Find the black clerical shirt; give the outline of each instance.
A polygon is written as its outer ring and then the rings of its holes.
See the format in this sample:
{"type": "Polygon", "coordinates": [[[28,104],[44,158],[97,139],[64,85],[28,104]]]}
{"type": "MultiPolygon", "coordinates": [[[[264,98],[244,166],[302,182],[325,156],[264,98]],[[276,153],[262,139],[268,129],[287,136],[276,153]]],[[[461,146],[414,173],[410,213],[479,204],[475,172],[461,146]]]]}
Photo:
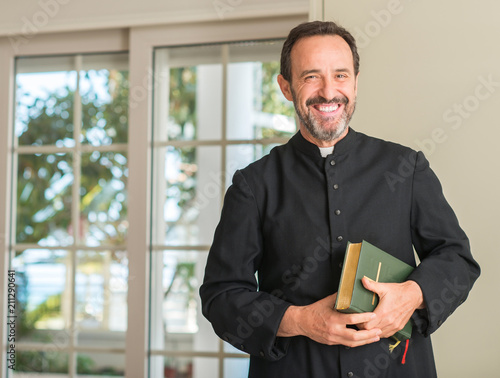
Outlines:
{"type": "Polygon", "coordinates": [[[437,376],[429,337],[466,298],[480,271],[471,254],[467,237],[460,227],[453,211],[444,198],[440,183],[423,155],[403,146],[367,136],[350,129],[347,135],[335,145],[334,153],[325,158],[321,157],[318,147],[305,140],[299,132],[287,144],[274,148],[269,155],[235,173],[232,186],[227,191],[221,217],[208,258],[204,282],[200,290],[204,313],[220,337],[251,356],[249,377],[261,378],[404,377],[431,378],[437,376]],[[421,262],[409,278],[420,284],[427,309],[416,311],[412,318],[414,326],[404,364],[401,359],[405,348],[404,342],[390,354],[388,346],[391,340],[383,339],[376,343],[354,348],[323,345],[302,336],[287,338],[275,337],[283,315],[289,305],[307,305],[336,292],[347,242],[366,240],[415,267],[414,248],[421,262]]]}

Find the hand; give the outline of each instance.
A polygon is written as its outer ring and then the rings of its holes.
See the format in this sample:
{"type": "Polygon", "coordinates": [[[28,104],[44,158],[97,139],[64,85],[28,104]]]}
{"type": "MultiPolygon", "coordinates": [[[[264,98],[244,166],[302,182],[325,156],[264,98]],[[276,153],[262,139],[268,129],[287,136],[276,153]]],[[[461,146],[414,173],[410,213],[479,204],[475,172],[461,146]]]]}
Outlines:
{"type": "Polygon", "coordinates": [[[379,296],[379,302],[374,311],[377,317],[364,323],[358,324],[359,328],[367,330],[374,329],[381,329],[382,332],[381,337],[386,338],[391,336],[404,327],[416,309],[424,308],[424,304],[422,292],[419,285],[413,281],[408,281],[401,283],[382,283],[376,282],[365,277],[361,280],[365,288],[375,293],[379,296]]]}
{"type": "Polygon", "coordinates": [[[356,330],[351,328],[347,328],[347,324],[352,325],[363,323],[367,324],[371,321],[376,321],[377,316],[373,313],[351,314],[346,314],[340,313],[334,310],[334,306],[337,294],[336,293],[309,305],[305,306],[290,306],[287,310],[284,315],[278,331],[277,336],[288,337],[302,335],[320,343],[330,345],[342,344],[350,347],[354,347],[375,342],[380,340],[381,330],[374,326],[369,330],[356,330]]]}

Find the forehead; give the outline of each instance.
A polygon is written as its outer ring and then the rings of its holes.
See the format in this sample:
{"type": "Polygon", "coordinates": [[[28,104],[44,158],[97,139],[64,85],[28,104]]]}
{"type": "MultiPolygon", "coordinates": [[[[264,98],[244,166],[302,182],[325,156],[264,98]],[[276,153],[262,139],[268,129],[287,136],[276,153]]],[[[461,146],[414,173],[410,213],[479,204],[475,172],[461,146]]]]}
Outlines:
{"type": "Polygon", "coordinates": [[[305,70],[316,69],[348,69],[354,72],[353,56],[350,48],[346,41],[341,37],[337,35],[333,36],[329,35],[323,36],[315,36],[302,38],[295,43],[291,52],[291,63],[292,73],[298,73],[305,70]]]}

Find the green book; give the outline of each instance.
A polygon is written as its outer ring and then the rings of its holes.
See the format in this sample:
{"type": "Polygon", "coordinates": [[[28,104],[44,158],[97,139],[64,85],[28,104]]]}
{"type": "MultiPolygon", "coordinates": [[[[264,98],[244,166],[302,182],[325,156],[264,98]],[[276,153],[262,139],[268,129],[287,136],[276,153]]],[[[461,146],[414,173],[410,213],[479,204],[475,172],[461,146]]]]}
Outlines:
{"type": "MultiPolygon", "coordinates": [[[[374,310],[378,303],[378,296],[364,287],[361,280],[365,276],[377,282],[392,283],[399,283],[405,281],[406,279],[413,270],[411,266],[365,241],[359,243],[348,243],[344,260],[343,268],[339,285],[335,307],[337,311],[345,313],[355,313],[370,312],[374,310]]],[[[412,330],[411,321],[408,321],[404,328],[392,336],[398,341],[402,341],[410,338],[412,330]]]]}

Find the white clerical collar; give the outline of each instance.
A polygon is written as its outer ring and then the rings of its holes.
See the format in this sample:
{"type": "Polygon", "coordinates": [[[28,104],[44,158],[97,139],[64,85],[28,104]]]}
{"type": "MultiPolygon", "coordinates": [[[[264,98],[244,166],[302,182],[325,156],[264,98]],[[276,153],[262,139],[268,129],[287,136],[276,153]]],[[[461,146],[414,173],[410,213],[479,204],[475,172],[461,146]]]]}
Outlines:
{"type": "Polygon", "coordinates": [[[330,146],[332,147],[318,147],[320,151],[322,157],[325,158],[329,155],[333,153],[334,147],[335,146],[330,146]]]}

